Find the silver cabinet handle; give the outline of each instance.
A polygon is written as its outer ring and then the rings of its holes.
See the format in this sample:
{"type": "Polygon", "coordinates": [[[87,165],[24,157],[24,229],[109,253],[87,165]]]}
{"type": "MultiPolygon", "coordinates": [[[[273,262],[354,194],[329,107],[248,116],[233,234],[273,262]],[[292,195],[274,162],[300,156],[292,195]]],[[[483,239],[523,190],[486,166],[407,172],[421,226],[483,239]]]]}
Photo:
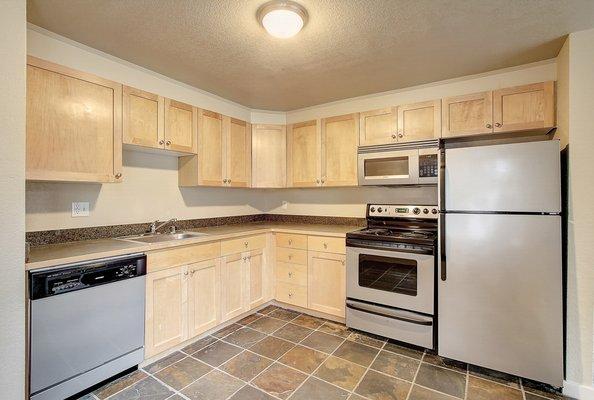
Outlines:
{"type": "Polygon", "coordinates": [[[164,140],[162,139],[160,140],[159,140],[158,144],[161,145],[165,144],[164,143],[164,140]]]}
{"type": "Polygon", "coordinates": [[[495,127],[500,127],[503,125],[501,123],[497,122],[496,124],[495,122],[495,127]]]}
{"type": "Polygon", "coordinates": [[[490,129],[491,127],[492,129],[492,125],[490,124],[486,124],[486,128],[490,129]]]}
{"type": "Polygon", "coordinates": [[[167,140],[166,143],[167,146],[171,145],[172,142],[169,140],[167,140]]]}

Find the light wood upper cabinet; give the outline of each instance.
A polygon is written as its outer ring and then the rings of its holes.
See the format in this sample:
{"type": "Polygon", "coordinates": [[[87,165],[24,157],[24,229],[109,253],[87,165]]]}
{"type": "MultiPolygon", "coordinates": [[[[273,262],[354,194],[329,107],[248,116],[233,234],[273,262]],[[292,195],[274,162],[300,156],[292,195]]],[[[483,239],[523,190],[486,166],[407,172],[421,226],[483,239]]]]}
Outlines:
{"type": "Polygon", "coordinates": [[[165,144],[164,127],[164,97],[127,86],[123,86],[123,143],[128,144],[159,149],[163,149],[165,144]]]}
{"type": "Polygon", "coordinates": [[[319,186],[321,173],[321,132],[318,120],[309,121],[288,125],[287,130],[287,186],[294,187],[310,187],[319,186]]]}
{"type": "Polygon", "coordinates": [[[398,126],[397,141],[402,142],[435,139],[441,138],[441,100],[435,100],[411,104],[398,106],[398,126]]]}
{"type": "Polygon", "coordinates": [[[357,163],[357,149],[359,141],[359,115],[357,113],[321,119],[321,141],[322,145],[321,170],[321,186],[358,186],[357,163]]]}
{"type": "Polygon", "coordinates": [[[225,142],[224,146],[225,152],[224,177],[223,181],[227,186],[238,187],[250,187],[251,181],[251,148],[252,144],[251,131],[251,125],[243,121],[233,118],[227,117],[223,117],[224,134],[225,142]]]}
{"type": "Polygon", "coordinates": [[[196,336],[216,326],[220,321],[220,305],[221,295],[220,290],[221,286],[220,277],[220,260],[219,258],[189,265],[187,268],[189,274],[188,285],[188,322],[189,338],[196,336]]]}
{"type": "Polygon", "coordinates": [[[309,251],[308,256],[308,308],[329,314],[341,317],[345,317],[346,285],[346,256],[343,254],[337,254],[309,251]]]}
{"type": "Polygon", "coordinates": [[[196,108],[188,104],[169,99],[165,99],[164,127],[165,141],[165,149],[182,152],[197,154],[197,133],[198,113],[196,108]]]}
{"type": "Polygon", "coordinates": [[[497,90],[493,92],[493,108],[494,132],[508,132],[549,128],[555,127],[555,85],[553,81],[539,83],[508,88],[497,90]]]}
{"type": "Polygon", "coordinates": [[[145,337],[145,354],[147,358],[170,348],[188,339],[187,319],[187,266],[181,266],[147,274],[146,279],[146,314],[145,337]]]}
{"type": "Polygon", "coordinates": [[[397,137],[396,133],[397,129],[397,111],[396,107],[389,107],[387,108],[360,113],[360,137],[359,144],[362,146],[393,143],[396,142],[397,137]]]}
{"type": "Polygon", "coordinates": [[[493,110],[492,105],[493,95],[491,91],[446,98],[442,100],[442,137],[448,137],[478,134],[484,134],[493,132],[493,110]]]}
{"type": "Polygon", "coordinates": [[[244,260],[245,256],[240,253],[222,256],[221,269],[221,287],[222,299],[221,303],[222,309],[221,317],[222,323],[241,314],[249,309],[248,298],[249,284],[247,272],[249,271],[244,260]]]}
{"type": "Polygon", "coordinates": [[[220,114],[205,110],[199,110],[198,148],[199,150],[197,171],[198,185],[209,186],[223,186],[223,161],[224,157],[223,142],[223,116],[220,114]]]}
{"type": "Polygon", "coordinates": [[[286,127],[283,125],[261,125],[257,124],[252,126],[252,187],[259,188],[279,188],[286,187],[286,127]]]}
{"type": "Polygon", "coordinates": [[[122,177],[122,85],[117,83],[29,56],[27,68],[26,156],[26,179],[46,181],[119,182],[122,177]]]}

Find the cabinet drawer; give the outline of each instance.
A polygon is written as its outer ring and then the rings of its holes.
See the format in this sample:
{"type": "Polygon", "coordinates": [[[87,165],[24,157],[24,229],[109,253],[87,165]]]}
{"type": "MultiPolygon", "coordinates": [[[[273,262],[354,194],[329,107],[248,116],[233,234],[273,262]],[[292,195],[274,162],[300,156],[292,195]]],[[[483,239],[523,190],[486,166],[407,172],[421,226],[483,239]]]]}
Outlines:
{"type": "Polygon", "coordinates": [[[289,263],[307,265],[307,251],[305,250],[291,249],[287,248],[277,247],[276,252],[276,257],[277,261],[289,263]]]}
{"type": "Polygon", "coordinates": [[[279,247],[283,247],[290,248],[307,250],[307,236],[305,235],[279,233],[276,234],[276,245],[279,247]]]}
{"type": "Polygon", "coordinates": [[[277,262],[276,269],[276,279],[278,282],[282,282],[305,286],[307,285],[307,265],[294,264],[283,262],[277,262]]]}
{"type": "Polygon", "coordinates": [[[163,270],[172,267],[194,263],[220,257],[220,242],[212,242],[212,243],[178,247],[170,249],[155,251],[147,253],[147,273],[163,270]]]}
{"type": "Polygon", "coordinates": [[[346,252],[346,245],[345,238],[330,237],[318,236],[308,236],[308,250],[313,251],[328,252],[332,253],[345,254],[346,252]]]}
{"type": "Polygon", "coordinates": [[[276,299],[279,301],[298,306],[303,307],[307,307],[307,287],[305,286],[296,285],[283,282],[277,282],[276,287],[276,299]]]}
{"type": "Polygon", "coordinates": [[[247,251],[264,248],[266,247],[266,235],[254,235],[236,239],[221,241],[221,254],[224,255],[232,254],[247,251]]]}

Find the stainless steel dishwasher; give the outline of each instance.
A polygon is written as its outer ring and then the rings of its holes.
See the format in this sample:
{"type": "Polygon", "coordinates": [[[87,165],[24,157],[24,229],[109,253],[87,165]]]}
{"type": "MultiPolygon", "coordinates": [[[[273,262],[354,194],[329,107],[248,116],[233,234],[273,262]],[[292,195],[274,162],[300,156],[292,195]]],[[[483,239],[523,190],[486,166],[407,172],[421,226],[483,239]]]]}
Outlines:
{"type": "Polygon", "coordinates": [[[60,400],[79,392],[140,363],[144,356],[144,323],[146,256],[137,254],[121,257],[109,258],[29,272],[30,314],[29,326],[30,332],[30,387],[30,399],[41,400],[60,400]]]}

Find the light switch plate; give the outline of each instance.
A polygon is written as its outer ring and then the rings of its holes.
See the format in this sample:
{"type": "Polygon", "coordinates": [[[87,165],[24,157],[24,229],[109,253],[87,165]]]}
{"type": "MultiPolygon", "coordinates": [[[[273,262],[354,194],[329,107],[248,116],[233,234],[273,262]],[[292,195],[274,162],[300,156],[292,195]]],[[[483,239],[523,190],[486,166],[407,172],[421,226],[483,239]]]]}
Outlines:
{"type": "Polygon", "coordinates": [[[89,216],[89,202],[72,202],[72,217],[84,217],[89,216]]]}

